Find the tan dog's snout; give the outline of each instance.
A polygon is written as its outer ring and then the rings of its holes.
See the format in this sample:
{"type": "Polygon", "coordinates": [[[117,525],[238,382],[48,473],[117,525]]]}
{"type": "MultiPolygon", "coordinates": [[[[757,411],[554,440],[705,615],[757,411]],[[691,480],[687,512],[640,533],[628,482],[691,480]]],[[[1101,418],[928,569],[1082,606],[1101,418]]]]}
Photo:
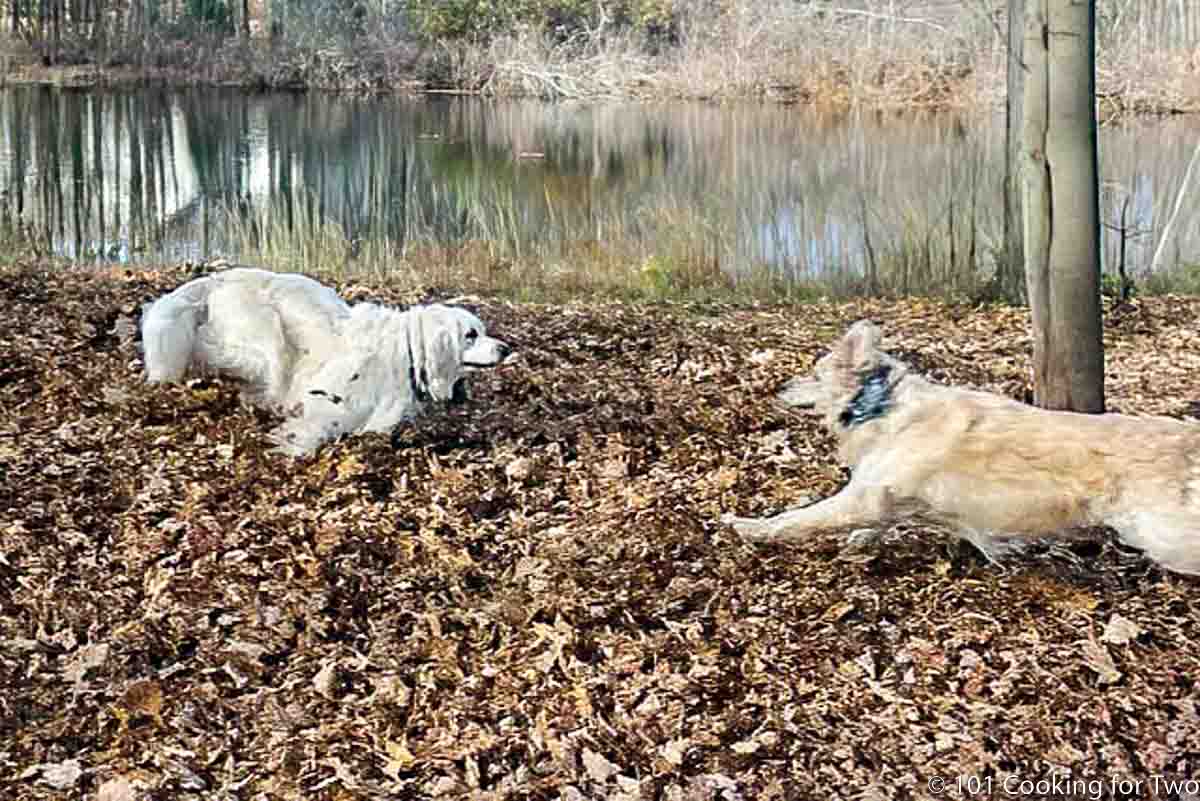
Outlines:
{"type": "Polygon", "coordinates": [[[802,409],[814,408],[823,397],[823,387],[818,379],[794,379],[784,386],[777,396],[778,401],[786,405],[802,409]]]}

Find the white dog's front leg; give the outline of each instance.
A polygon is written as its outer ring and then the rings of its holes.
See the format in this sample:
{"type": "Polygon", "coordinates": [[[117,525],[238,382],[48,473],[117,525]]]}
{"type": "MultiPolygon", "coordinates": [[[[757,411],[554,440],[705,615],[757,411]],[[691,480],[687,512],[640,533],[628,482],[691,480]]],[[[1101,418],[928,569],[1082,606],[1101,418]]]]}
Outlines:
{"type": "Polygon", "coordinates": [[[268,438],[274,445],[272,452],[294,457],[309,455],[324,443],[340,435],[340,427],[325,421],[320,423],[305,417],[296,417],[288,420],[270,432],[268,438]]]}
{"type": "Polygon", "coordinates": [[[883,486],[855,486],[852,482],[838,494],[810,506],[785,512],[769,518],[746,518],[727,516],[722,520],[730,525],[743,537],[749,540],[761,542],[799,541],[809,534],[829,529],[874,525],[887,520],[891,506],[890,492],[883,486]]]}
{"type": "Polygon", "coordinates": [[[324,397],[312,397],[304,402],[302,412],[288,419],[270,433],[269,439],[275,443],[274,452],[292,456],[302,456],[310,454],[323,444],[346,434],[355,433],[362,424],[363,414],[353,403],[345,399],[328,399],[324,397]]]}

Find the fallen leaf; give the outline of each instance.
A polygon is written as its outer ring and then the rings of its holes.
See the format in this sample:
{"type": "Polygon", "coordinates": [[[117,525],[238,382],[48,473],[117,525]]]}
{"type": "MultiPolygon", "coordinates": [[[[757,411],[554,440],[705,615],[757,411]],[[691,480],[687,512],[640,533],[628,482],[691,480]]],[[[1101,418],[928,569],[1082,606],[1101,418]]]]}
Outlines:
{"type": "Polygon", "coordinates": [[[674,739],[663,744],[659,749],[659,754],[670,764],[676,766],[682,765],[687,751],[689,747],[689,742],[684,739],[674,739]]]}
{"type": "Polygon", "coordinates": [[[585,747],[582,752],[582,761],[587,774],[593,781],[603,784],[620,772],[619,766],[611,762],[602,755],[585,747]]]}
{"type": "Polygon", "coordinates": [[[106,643],[90,643],[79,648],[71,660],[63,667],[63,675],[66,680],[77,686],[81,683],[88,671],[102,666],[107,660],[110,646],[106,643]]]}
{"type": "Polygon", "coordinates": [[[1082,648],[1087,666],[1097,673],[1099,684],[1111,684],[1117,682],[1122,677],[1122,673],[1118,670],[1107,648],[1102,644],[1093,639],[1082,640],[1082,648]]]}
{"type": "Polygon", "coordinates": [[[120,706],[128,717],[145,716],[151,718],[156,725],[162,725],[161,714],[164,700],[161,685],[153,679],[143,679],[131,683],[125,690],[121,697],[120,706]]]}
{"type": "Polygon", "coordinates": [[[1114,613],[1110,618],[1101,636],[1101,641],[1117,645],[1124,645],[1138,638],[1143,630],[1137,623],[1122,616],[1118,613],[1114,613]]]}
{"type": "Polygon", "coordinates": [[[41,765],[41,772],[40,781],[58,790],[65,790],[75,787],[83,775],[83,770],[78,760],[70,759],[57,763],[49,763],[41,765]]]}
{"type": "Polygon", "coordinates": [[[324,697],[330,700],[336,700],[337,674],[337,667],[336,662],[331,660],[326,662],[314,677],[312,683],[315,690],[324,697]]]}
{"type": "Polygon", "coordinates": [[[96,801],[136,801],[139,795],[130,781],[121,775],[109,779],[102,783],[97,792],[96,801]]]}

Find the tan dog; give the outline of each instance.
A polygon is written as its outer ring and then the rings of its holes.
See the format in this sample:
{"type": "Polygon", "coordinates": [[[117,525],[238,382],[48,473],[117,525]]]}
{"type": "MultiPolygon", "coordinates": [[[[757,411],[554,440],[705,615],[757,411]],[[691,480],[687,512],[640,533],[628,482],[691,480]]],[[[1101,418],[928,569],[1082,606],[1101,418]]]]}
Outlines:
{"type": "Polygon", "coordinates": [[[1038,539],[1096,525],[1114,528],[1124,542],[1139,549],[1171,571],[1200,575],[1200,426],[1162,417],[1141,418],[1116,414],[1094,415],[1042,410],[997,395],[932,384],[878,349],[880,332],[864,320],[855,324],[816,366],[814,378],[791,381],[779,397],[787,406],[814,408],[838,437],[840,459],[852,469],[852,479],[841,492],[816,504],[763,519],[725,518],[744,538],[760,541],[796,541],[820,530],[879,525],[914,513],[948,526],[993,558],[1038,539]]]}

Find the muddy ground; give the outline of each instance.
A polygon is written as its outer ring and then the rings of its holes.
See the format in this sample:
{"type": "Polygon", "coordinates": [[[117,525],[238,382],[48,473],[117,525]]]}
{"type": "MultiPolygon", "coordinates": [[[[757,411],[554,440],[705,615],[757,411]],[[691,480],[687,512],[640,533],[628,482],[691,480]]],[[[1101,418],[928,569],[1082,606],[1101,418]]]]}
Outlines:
{"type": "MultiPolygon", "coordinates": [[[[884,324],[888,347],[933,378],[1023,397],[1028,391],[1027,317],[1020,311],[905,300],[750,309],[590,303],[550,306],[465,299],[520,354],[500,369],[474,376],[471,404],[394,433],[351,438],[298,462],[267,453],[271,417],[238,405],[236,386],[211,381],[153,389],[140,383],[135,332],[139,306],[186,278],[183,269],[103,274],[26,266],[0,271],[0,797],[18,799],[931,799],[940,779],[954,798],[989,789],[992,797],[1094,797],[1088,784],[1067,795],[1019,785],[1056,774],[1103,781],[1104,798],[1187,797],[1167,790],[1166,777],[1200,776],[1200,611],[1197,581],[1167,574],[1110,539],[1036,551],[998,567],[938,532],[898,524],[877,548],[846,549],[834,532],[802,547],[753,547],[716,522],[723,512],[779,512],[802,494],[827,495],[845,481],[828,434],[770,402],[784,378],[807,369],[848,322],[867,315],[884,324]],[[1143,782],[1134,793],[1112,793],[1114,778],[1143,782]]],[[[1200,415],[1200,299],[1154,298],[1109,311],[1106,322],[1110,406],[1126,411],[1200,415]]],[[[400,304],[454,295],[453,291],[352,285],[345,294],[400,304]]]]}

